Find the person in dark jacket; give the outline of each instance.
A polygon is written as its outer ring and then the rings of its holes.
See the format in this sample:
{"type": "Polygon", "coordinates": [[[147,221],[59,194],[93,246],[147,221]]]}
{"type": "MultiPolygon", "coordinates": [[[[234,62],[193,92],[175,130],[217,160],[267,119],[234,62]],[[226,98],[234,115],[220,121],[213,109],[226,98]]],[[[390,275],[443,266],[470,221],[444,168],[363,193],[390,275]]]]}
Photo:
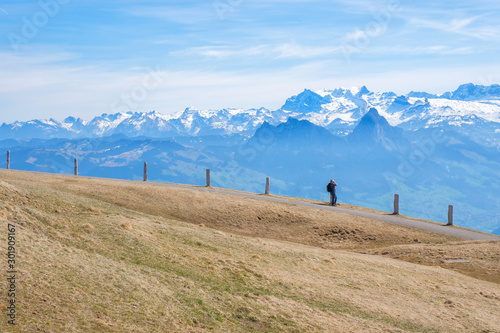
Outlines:
{"type": "Polygon", "coordinates": [[[337,184],[333,179],[331,179],[327,186],[327,191],[330,192],[330,202],[332,206],[336,206],[337,202],[336,188],[337,184]]]}

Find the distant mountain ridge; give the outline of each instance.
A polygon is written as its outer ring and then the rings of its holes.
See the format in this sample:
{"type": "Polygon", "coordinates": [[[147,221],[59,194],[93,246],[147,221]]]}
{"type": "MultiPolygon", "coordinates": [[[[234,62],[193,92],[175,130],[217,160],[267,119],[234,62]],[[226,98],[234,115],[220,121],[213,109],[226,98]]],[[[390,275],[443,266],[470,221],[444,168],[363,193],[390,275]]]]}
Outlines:
{"type": "Polygon", "coordinates": [[[0,139],[53,138],[87,138],[123,134],[129,137],[140,137],[163,138],[183,136],[197,136],[241,134],[250,136],[265,122],[274,125],[284,122],[290,117],[300,120],[307,120],[339,136],[345,136],[352,132],[361,118],[373,108],[392,125],[409,130],[439,127],[450,128],[466,134],[473,139],[500,148],[500,86],[496,84],[488,86],[465,84],[452,91],[438,96],[424,92],[411,92],[406,95],[399,96],[392,92],[375,93],[370,91],[364,86],[359,88],[312,91],[307,89],[295,96],[289,97],[280,109],[272,111],[264,108],[256,109],[242,109],[200,110],[189,108],[174,115],[166,115],[156,111],[146,112],[129,112],[113,114],[103,114],[89,121],[70,116],[61,122],[53,119],[17,122],[0,125],[0,139]]]}
{"type": "MultiPolygon", "coordinates": [[[[402,214],[441,222],[448,205],[453,204],[456,224],[488,232],[498,232],[500,201],[500,152],[498,148],[499,122],[494,121],[499,113],[489,106],[498,106],[492,98],[486,102],[453,100],[417,93],[401,96],[391,93],[373,93],[362,87],[314,92],[310,90],[291,98],[279,110],[255,109],[246,110],[230,109],[201,111],[190,108],[176,115],[163,115],[157,112],[104,114],[88,122],[70,117],[59,123],[52,119],[18,123],[11,132],[4,123],[3,129],[15,138],[0,140],[0,151],[11,151],[11,169],[72,174],[74,158],[78,158],[80,175],[87,176],[142,180],[143,176],[143,162],[149,162],[148,179],[152,181],[203,185],[207,169],[212,169],[212,186],[261,193],[263,179],[270,176],[273,194],[325,200],[325,182],[333,177],[339,182],[338,193],[340,201],[390,212],[394,193],[400,194],[402,214]],[[35,137],[41,135],[47,138],[17,139],[15,133],[35,137]],[[60,133],[71,134],[72,138],[65,137],[60,133]]],[[[473,98],[492,94],[491,89],[462,89],[473,98]]]]}

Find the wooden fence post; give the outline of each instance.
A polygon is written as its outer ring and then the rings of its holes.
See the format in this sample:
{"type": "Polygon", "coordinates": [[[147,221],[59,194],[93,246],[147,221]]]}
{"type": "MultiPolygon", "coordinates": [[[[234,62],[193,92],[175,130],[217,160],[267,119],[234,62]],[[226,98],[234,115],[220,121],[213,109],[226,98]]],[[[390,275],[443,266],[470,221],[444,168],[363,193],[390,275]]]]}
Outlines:
{"type": "Polygon", "coordinates": [[[211,187],[210,178],[210,169],[206,169],[206,185],[207,187],[211,187]]]}
{"type": "Polygon", "coordinates": [[[267,176],[266,181],[265,194],[268,195],[270,194],[270,178],[268,177],[267,176]]]}
{"type": "Polygon", "coordinates": [[[400,195],[396,194],[394,196],[394,213],[392,214],[399,214],[399,196],[400,195]]]}
{"type": "Polygon", "coordinates": [[[77,176],[78,176],[78,162],[77,158],[74,158],[74,175],[77,176]]]}
{"type": "Polygon", "coordinates": [[[144,177],[143,179],[146,183],[148,176],[148,163],[146,162],[144,162],[144,177]]]}
{"type": "Polygon", "coordinates": [[[9,169],[10,169],[10,151],[7,151],[7,163],[6,168],[9,169]]]}
{"type": "Polygon", "coordinates": [[[453,206],[451,205],[449,205],[448,210],[448,221],[447,225],[453,226],[453,206]]]}

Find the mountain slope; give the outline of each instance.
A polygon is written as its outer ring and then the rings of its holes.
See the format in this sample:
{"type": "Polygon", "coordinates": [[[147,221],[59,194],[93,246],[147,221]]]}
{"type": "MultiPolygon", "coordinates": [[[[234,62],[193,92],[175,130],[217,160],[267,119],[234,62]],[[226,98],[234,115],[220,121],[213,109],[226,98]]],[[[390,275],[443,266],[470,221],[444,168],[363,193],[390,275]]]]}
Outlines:
{"type": "Polygon", "coordinates": [[[356,145],[366,148],[377,144],[389,151],[394,151],[403,152],[408,149],[409,143],[404,136],[401,128],[391,126],[384,117],[380,116],[378,112],[375,108],[371,108],[368,113],[365,114],[353,131],[348,137],[348,140],[356,145]]]}
{"type": "MultiPolygon", "coordinates": [[[[444,268],[430,267],[387,258],[388,254],[400,255],[408,261],[417,261],[425,251],[427,258],[443,255],[447,258],[466,255],[477,269],[468,273],[486,279],[490,269],[498,268],[500,250],[498,242],[459,242],[442,236],[334,213],[326,215],[314,210],[241,198],[231,195],[212,194],[191,189],[175,189],[156,184],[52,175],[0,170],[0,222],[14,224],[23,263],[19,265],[20,287],[18,294],[18,329],[23,331],[128,332],[172,331],[217,332],[321,332],[325,331],[356,332],[496,331],[500,329],[499,284],[477,279],[453,271],[466,265],[439,263],[444,268]],[[358,254],[350,251],[380,251],[381,255],[358,254]]],[[[12,332],[3,319],[0,324],[1,332],[12,332]]],[[[1,280],[0,287],[3,291],[7,283],[1,280]]]]}
{"type": "Polygon", "coordinates": [[[475,85],[471,83],[461,85],[453,92],[444,93],[443,97],[456,100],[485,100],[492,99],[496,100],[500,99],[500,85],[495,84],[488,86],[475,85]]]}

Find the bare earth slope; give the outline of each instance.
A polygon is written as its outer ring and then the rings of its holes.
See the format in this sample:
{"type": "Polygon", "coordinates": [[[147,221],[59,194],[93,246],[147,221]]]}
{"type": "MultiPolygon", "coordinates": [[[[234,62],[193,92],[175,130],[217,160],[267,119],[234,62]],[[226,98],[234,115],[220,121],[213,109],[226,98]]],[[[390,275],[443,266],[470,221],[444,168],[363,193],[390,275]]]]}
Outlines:
{"type": "MultiPolygon", "coordinates": [[[[4,316],[0,321],[0,332],[350,332],[500,332],[500,241],[468,241],[342,213],[242,197],[187,188],[174,188],[152,183],[133,182],[0,170],[0,215],[2,251],[6,252],[7,223],[16,225],[18,261],[17,300],[17,326],[11,327],[4,316]],[[469,262],[455,262],[451,259],[464,259],[469,262]]],[[[0,282],[0,289],[5,296],[7,285],[4,277],[0,282]]],[[[4,313],[6,303],[0,303],[4,313]]],[[[1,264],[7,271],[5,259],[1,264]]]]}

